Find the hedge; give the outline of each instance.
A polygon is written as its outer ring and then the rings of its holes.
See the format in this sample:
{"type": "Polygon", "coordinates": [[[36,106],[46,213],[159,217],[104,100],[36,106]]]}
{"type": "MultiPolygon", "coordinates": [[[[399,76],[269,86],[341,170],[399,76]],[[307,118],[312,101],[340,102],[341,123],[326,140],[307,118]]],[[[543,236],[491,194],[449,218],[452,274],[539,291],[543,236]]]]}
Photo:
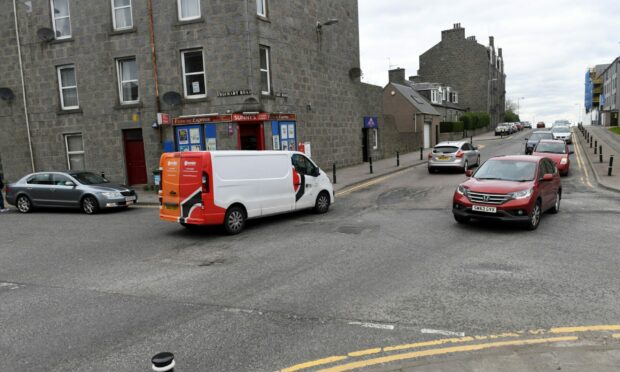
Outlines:
{"type": "Polygon", "coordinates": [[[455,132],[462,132],[465,130],[473,130],[488,127],[490,123],[490,117],[488,113],[482,112],[466,112],[460,117],[458,122],[440,122],[440,130],[442,133],[455,132]]]}

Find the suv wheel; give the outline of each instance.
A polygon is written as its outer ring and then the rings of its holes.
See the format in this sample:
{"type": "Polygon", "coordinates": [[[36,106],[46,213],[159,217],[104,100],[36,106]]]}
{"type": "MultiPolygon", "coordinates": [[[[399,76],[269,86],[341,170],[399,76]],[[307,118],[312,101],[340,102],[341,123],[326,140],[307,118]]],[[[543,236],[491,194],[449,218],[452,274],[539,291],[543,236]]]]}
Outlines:
{"type": "Polygon", "coordinates": [[[527,223],[527,226],[528,230],[535,230],[538,228],[542,214],[541,204],[540,201],[536,201],[536,203],[529,217],[530,217],[527,223]]]}
{"type": "MultiPolygon", "coordinates": [[[[16,203],[17,208],[19,212],[24,213],[28,213],[32,211],[32,204],[30,200],[27,196],[23,195],[22,195],[17,198],[16,203]]],[[[2,197],[1,194],[0,197],[2,197]]]]}
{"type": "Polygon", "coordinates": [[[561,198],[561,194],[559,190],[556,194],[555,202],[554,205],[550,211],[551,213],[555,214],[559,212],[560,208],[561,198]]]}

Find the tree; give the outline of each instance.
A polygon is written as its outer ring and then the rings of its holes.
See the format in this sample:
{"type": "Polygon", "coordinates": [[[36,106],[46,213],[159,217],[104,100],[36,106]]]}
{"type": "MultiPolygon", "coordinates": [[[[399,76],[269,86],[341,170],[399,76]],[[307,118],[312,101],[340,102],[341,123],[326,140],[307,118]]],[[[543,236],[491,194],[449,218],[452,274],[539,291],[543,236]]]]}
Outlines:
{"type": "Polygon", "coordinates": [[[512,101],[508,99],[506,99],[505,106],[505,111],[507,112],[509,111],[513,113],[517,111],[517,105],[512,101]]]}
{"type": "Polygon", "coordinates": [[[511,109],[510,111],[508,108],[508,101],[507,103],[507,108],[504,117],[504,121],[507,122],[519,122],[520,120],[519,115],[515,114],[513,110],[511,109]]]}

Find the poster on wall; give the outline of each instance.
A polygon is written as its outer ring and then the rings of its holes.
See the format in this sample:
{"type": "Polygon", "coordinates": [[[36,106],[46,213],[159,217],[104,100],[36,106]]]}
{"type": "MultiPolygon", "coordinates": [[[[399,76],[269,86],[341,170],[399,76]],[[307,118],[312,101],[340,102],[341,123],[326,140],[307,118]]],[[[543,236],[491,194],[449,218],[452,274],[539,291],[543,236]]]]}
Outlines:
{"type": "Polygon", "coordinates": [[[201,138],[200,137],[200,129],[198,128],[191,128],[190,131],[190,140],[192,144],[200,143],[201,138]]]}
{"type": "Polygon", "coordinates": [[[191,151],[201,151],[201,146],[199,145],[191,145],[191,151]]]}
{"type": "Polygon", "coordinates": [[[273,150],[280,150],[280,136],[276,135],[273,135],[272,138],[273,150]]]}
{"type": "Polygon", "coordinates": [[[295,139],[295,124],[288,124],[288,135],[289,139],[295,139]]]}
{"type": "Polygon", "coordinates": [[[216,142],[216,138],[208,138],[207,141],[207,151],[214,151],[217,149],[216,142]]]}
{"type": "MultiPolygon", "coordinates": [[[[287,125],[282,125],[281,128],[281,139],[283,140],[287,140],[289,138],[288,133],[288,129],[287,125]]],[[[284,141],[283,142],[284,144],[284,141]]]]}
{"type": "Polygon", "coordinates": [[[283,140],[282,143],[282,150],[285,151],[288,149],[288,142],[287,140],[283,140]]]}
{"type": "Polygon", "coordinates": [[[310,142],[305,142],[304,145],[304,151],[305,155],[309,157],[310,158],[312,157],[311,144],[310,142]]]}
{"type": "Polygon", "coordinates": [[[179,151],[181,152],[185,152],[190,151],[190,146],[188,145],[180,145],[179,147],[179,151]]]}
{"type": "Polygon", "coordinates": [[[179,145],[188,145],[189,143],[189,139],[188,130],[186,129],[179,129],[178,134],[179,145]]]}
{"type": "Polygon", "coordinates": [[[289,143],[289,151],[296,151],[295,147],[295,143],[294,140],[291,140],[289,143]]]}

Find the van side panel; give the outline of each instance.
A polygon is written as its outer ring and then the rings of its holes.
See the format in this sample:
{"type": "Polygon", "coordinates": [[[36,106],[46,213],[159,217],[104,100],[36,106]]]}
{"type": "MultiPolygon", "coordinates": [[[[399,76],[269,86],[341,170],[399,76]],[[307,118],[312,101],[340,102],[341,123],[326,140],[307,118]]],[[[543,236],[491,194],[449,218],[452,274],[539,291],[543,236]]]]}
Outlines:
{"type": "Polygon", "coordinates": [[[220,207],[225,208],[235,203],[242,203],[246,210],[248,218],[257,217],[261,215],[260,195],[260,183],[265,163],[261,156],[248,152],[248,154],[238,153],[218,153],[213,155],[213,165],[215,189],[215,204],[220,207]]]}

